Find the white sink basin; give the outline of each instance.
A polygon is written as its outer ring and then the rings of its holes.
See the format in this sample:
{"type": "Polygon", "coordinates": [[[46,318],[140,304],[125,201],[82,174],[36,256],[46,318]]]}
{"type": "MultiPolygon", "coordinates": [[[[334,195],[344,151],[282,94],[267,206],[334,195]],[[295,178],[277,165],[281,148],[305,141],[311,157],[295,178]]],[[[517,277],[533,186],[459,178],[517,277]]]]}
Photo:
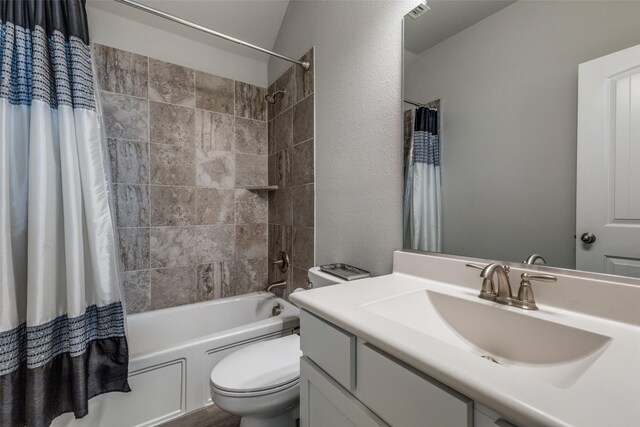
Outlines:
{"type": "Polygon", "coordinates": [[[561,388],[567,388],[577,381],[610,344],[611,338],[603,335],[538,318],[535,312],[524,312],[519,309],[481,301],[470,300],[426,290],[402,295],[366,304],[360,307],[370,312],[467,351],[483,356],[488,356],[487,363],[497,362],[501,366],[561,388]]]}

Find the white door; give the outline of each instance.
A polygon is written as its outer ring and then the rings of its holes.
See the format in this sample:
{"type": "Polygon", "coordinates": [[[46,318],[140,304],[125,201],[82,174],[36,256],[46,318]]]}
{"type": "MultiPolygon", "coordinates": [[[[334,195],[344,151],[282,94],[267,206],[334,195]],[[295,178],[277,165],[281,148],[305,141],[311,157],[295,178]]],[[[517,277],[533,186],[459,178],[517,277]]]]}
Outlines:
{"type": "Polygon", "coordinates": [[[579,65],[578,137],[577,174],[576,269],[636,277],[640,277],[640,45],[579,65]]]}

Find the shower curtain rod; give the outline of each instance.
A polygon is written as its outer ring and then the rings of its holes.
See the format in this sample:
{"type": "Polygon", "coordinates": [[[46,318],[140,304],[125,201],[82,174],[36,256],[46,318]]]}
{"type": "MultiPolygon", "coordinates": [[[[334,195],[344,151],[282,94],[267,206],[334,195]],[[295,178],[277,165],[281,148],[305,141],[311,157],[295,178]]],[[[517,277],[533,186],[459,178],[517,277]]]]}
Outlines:
{"type": "Polygon", "coordinates": [[[409,100],[405,98],[406,99],[403,99],[404,102],[415,106],[418,107],[422,107],[426,105],[427,104],[420,103],[413,101],[409,100]]]}
{"type": "Polygon", "coordinates": [[[198,30],[206,33],[226,40],[261,52],[299,65],[305,70],[310,70],[310,61],[300,61],[275,52],[270,51],[266,49],[241,40],[189,21],[159,10],[131,0],[115,0],[115,1],[132,7],[169,20],[198,30]]]}
{"type": "Polygon", "coordinates": [[[404,98],[403,97],[403,102],[406,103],[413,105],[417,107],[426,107],[432,109],[438,109],[440,103],[440,99],[425,103],[420,103],[404,98]]]}

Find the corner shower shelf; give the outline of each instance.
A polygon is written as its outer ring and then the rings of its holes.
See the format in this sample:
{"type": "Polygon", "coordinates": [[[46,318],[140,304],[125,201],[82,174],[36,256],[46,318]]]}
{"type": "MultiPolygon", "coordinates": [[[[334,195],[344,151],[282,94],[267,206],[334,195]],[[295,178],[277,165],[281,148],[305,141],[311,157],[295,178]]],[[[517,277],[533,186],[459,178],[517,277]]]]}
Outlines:
{"type": "Polygon", "coordinates": [[[244,189],[251,191],[273,191],[278,189],[278,185],[272,185],[268,186],[252,186],[244,187],[244,189]]]}

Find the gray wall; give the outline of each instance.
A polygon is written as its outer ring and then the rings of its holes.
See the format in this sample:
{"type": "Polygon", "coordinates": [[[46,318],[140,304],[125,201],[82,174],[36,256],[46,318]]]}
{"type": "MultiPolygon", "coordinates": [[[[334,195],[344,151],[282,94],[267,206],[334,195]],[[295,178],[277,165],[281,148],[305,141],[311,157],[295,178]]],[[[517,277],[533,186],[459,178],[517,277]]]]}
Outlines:
{"type": "Polygon", "coordinates": [[[584,2],[580,1],[542,2],[519,1],[414,58],[406,73],[406,97],[424,101],[442,99],[443,155],[443,230],[444,252],[485,258],[520,261],[532,252],[540,252],[555,266],[574,267],[576,137],[578,64],[640,43],[640,2],[584,2]]]}
{"type": "MultiPolygon", "coordinates": [[[[267,63],[237,54],[155,27],[127,18],[127,14],[134,13],[132,9],[122,5],[119,9],[124,16],[117,15],[101,9],[95,5],[101,1],[113,1],[111,0],[97,0],[87,2],[86,6],[89,23],[91,41],[97,43],[125,50],[131,52],[207,72],[220,76],[253,84],[263,87],[267,87],[267,63]]],[[[158,8],[162,9],[161,2],[156,2],[158,8]]],[[[162,18],[153,18],[158,20],[162,22],[162,18]]]]}
{"type": "MultiPolygon", "coordinates": [[[[316,201],[316,264],[342,261],[362,267],[377,275],[390,273],[392,265],[392,251],[402,247],[402,124],[400,101],[401,97],[402,17],[418,2],[296,1],[289,4],[275,47],[277,51],[297,58],[315,45],[316,201]]],[[[269,65],[269,82],[275,81],[290,65],[272,58],[269,65]]]]}

